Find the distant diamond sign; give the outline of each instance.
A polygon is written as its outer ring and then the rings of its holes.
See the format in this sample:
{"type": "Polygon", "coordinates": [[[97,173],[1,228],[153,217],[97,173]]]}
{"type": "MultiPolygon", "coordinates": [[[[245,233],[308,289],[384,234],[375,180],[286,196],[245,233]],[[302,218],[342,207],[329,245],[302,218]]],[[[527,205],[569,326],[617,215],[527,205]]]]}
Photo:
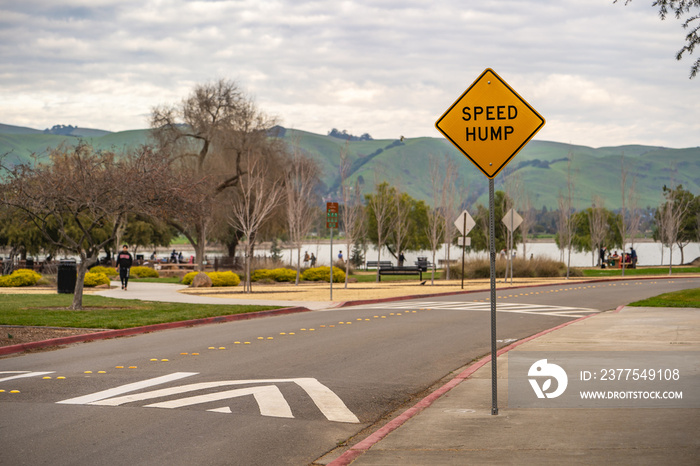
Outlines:
{"type": "Polygon", "coordinates": [[[435,127],[489,178],[493,179],[544,125],[546,121],[492,69],[487,68],[477,79],[439,119],[435,127]]]}
{"type": "Polygon", "coordinates": [[[522,223],[523,219],[514,209],[510,209],[503,218],[502,221],[510,232],[513,232],[522,223]]]}
{"type": "Polygon", "coordinates": [[[461,235],[465,236],[472,230],[475,225],[475,222],[469,213],[465,209],[458,217],[455,221],[454,224],[460,233],[461,235]]]}

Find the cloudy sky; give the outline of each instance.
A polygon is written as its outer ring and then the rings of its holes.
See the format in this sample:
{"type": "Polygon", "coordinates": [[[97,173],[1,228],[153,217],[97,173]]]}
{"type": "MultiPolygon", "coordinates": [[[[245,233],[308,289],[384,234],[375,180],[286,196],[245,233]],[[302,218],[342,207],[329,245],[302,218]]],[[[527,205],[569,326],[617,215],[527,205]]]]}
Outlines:
{"type": "Polygon", "coordinates": [[[146,128],[152,106],[177,103],[197,84],[224,78],[237,81],[266,113],[277,116],[283,126],[325,134],[333,127],[379,138],[440,136],[433,123],[487,67],[492,68],[548,120],[536,139],[594,146],[645,144],[680,148],[700,146],[700,78],[687,79],[695,54],[676,62],[674,53],[682,47],[685,33],[677,19],[660,20],[651,0],[635,0],[627,6],[608,0],[439,0],[350,0],[346,1],[256,0],[195,1],[171,0],[0,0],[0,123],[44,129],[58,123],[116,131],[146,128]]]}

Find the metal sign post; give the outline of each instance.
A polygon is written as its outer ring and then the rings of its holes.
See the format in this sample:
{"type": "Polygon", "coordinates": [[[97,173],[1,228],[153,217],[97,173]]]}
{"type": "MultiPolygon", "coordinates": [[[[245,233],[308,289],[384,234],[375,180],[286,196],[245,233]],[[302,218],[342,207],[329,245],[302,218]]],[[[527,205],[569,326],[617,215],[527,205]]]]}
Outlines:
{"type": "Polygon", "coordinates": [[[464,216],[463,220],[464,220],[463,224],[464,230],[463,229],[462,244],[462,259],[461,282],[461,289],[464,289],[464,276],[465,262],[466,240],[466,234],[464,231],[466,231],[466,216],[464,216]]]}
{"type": "Polygon", "coordinates": [[[333,301],[333,229],[338,227],[338,214],[339,210],[338,203],[334,202],[327,202],[327,226],[330,230],[330,300],[333,301]]]}
{"type": "Polygon", "coordinates": [[[489,236],[490,258],[490,287],[491,319],[491,355],[492,377],[492,406],[491,415],[498,415],[497,394],[497,350],[496,341],[497,337],[496,330],[496,290],[495,267],[496,256],[495,245],[495,211],[494,188],[494,181],[492,177],[489,180],[489,236]]]}
{"type": "Polygon", "coordinates": [[[494,178],[545,124],[545,120],[492,69],[487,68],[436,122],[436,128],[451,142],[489,178],[489,227],[491,294],[491,341],[492,387],[493,391],[492,406],[492,414],[498,414],[497,400],[496,317],[495,260],[495,235],[494,178]]]}

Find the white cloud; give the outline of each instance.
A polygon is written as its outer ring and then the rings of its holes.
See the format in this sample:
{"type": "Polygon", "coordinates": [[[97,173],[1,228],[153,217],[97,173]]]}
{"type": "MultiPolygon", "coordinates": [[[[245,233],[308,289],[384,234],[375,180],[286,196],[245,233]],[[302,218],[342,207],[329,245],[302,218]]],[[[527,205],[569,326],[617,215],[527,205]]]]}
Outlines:
{"type": "Polygon", "coordinates": [[[181,100],[195,84],[223,77],[234,79],[256,96],[259,105],[291,127],[324,133],[333,127],[380,137],[438,136],[433,123],[486,67],[492,67],[545,116],[548,122],[537,138],[597,146],[636,143],[660,144],[673,147],[698,146],[700,111],[696,103],[700,81],[687,79],[691,58],[676,63],[673,53],[681,47],[684,31],[673,17],[663,22],[646,2],[636,1],[626,7],[611,0],[492,0],[478,3],[447,0],[433,4],[418,0],[275,1],[93,0],[0,2],[0,97],[3,123],[42,127],[63,123],[117,130],[143,127],[151,106],[181,100]]]}

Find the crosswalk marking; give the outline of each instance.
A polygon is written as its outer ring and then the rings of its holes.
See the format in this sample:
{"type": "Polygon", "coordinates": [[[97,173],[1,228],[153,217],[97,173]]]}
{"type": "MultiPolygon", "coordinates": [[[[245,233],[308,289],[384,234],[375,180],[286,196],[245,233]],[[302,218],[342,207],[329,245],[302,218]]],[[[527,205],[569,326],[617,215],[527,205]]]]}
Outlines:
{"type": "MultiPolygon", "coordinates": [[[[486,312],[491,310],[491,303],[487,301],[481,302],[456,302],[434,301],[413,301],[409,302],[396,302],[361,306],[365,309],[399,309],[403,310],[414,309],[430,309],[451,310],[474,311],[486,312]]],[[[568,317],[583,317],[592,313],[597,313],[601,311],[594,309],[577,307],[557,306],[534,304],[510,303],[497,302],[496,307],[497,312],[503,312],[527,314],[568,317]]]]}

